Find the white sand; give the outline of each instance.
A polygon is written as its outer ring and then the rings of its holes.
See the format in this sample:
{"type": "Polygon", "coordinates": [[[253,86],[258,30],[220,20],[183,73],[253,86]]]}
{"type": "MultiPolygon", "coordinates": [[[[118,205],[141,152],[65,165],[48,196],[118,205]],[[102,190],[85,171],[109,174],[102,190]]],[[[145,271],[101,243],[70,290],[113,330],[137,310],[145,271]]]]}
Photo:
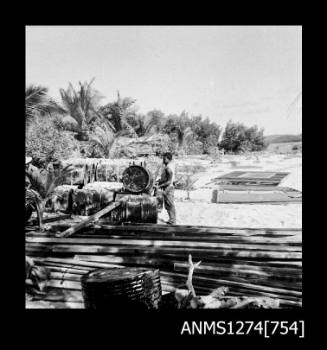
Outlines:
{"type": "MultiPolygon", "coordinates": [[[[176,202],[177,224],[194,225],[232,227],[255,227],[259,228],[263,227],[276,228],[302,228],[302,204],[272,205],[230,204],[214,204],[194,202],[176,202]]],[[[169,220],[165,209],[160,213],[159,218],[165,221],[169,220]]]]}
{"type": "MultiPolygon", "coordinates": [[[[175,197],[177,216],[177,224],[201,225],[208,226],[253,227],[288,228],[302,228],[302,204],[278,204],[274,205],[256,204],[215,204],[211,203],[212,191],[216,186],[211,180],[219,176],[236,170],[289,172],[290,174],[281,181],[280,186],[290,187],[302,192],[302,158],[299,156],[275,155],[264,154],[259,157],[259,162],[254,156],[225,156],[222,161],[213,163],[209,158],[205,159],[193,158],[183,159],[183,164],[199,164],[204,165],[207,169],[205,173],[201,173],[198,180],[195,184],[195,190],[190,192],[190,201],[186,200],[187,195],[186,191],[179,190],[175,190],[175,197]],[[237,166],[235,167],[233,162],[237,162],[237,166]]],[[[160,214],[159,218],[166,221],[169,217],[164,209],[160,214]]],[[[180,160],[176,161],[180,164],[180,160]]]]}

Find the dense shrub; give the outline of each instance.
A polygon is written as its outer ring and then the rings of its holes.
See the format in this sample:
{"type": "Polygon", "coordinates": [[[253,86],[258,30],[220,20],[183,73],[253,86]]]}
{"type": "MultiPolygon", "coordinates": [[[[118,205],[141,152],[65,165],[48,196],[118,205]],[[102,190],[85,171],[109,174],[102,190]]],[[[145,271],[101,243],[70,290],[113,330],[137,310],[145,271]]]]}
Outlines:
{"type": "Polygon", "coordinates": [[[45,168],[49,163],[56,159],[65,159],[79,155],[79,144],[71,132],[59,130],[56,126],[53,118],[37,118],[30,126],[26,134],[26,155],[31,156],[35,165],[41,168],[45,168]]]}
{"type": "Polygon", "coordinates": [[[234,123],[229,121],[226,126],[222,139],[219,146],[226,151],[236,153],[254,151],[259,151],[264,148],[264,144],[263,129],[258,130],[257,126],[249,127],[249,128],[240,123],[234,123]]]}

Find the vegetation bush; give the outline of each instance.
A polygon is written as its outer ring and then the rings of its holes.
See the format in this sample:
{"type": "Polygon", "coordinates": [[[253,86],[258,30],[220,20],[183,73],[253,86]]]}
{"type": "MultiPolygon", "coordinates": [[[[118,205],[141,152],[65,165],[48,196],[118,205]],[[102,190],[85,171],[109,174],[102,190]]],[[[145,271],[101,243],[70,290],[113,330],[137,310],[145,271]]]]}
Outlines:
{"type": "Polygon", "coordinates": [[[56,159],[65,159],[79,155],[79,142],[74,138],[73,134],[67,131],[62,131],[57,128],[54,122],[54,119],[49,117],[39,117],[32,122],[27,131],[26,138],[26,155],[31,156],[35,165],[41,168],[45,168],[51,162],[56,159]]]}
{"type": "Polygon", "coordinates": [[[257,126],[247,127],[240,123],[234,123],[231,121],[229,121],[226,126],[222,139],[219,146],[228,152],[237,153],[249,152],[262,150],[265,147],[263,133],[263,129],[258,130],[257,126]]]}
{"type": "Polygon", "coordinates": [[[145,114],[140,114],[135,104],[136,100],[130,97],[121,97],[118,91],[116,100],[105,105],[101,104],[103,96],[92,86],[94,79],[89,82],[80,83],[76,90],[70,82],[66,90],[60,89],[61,102],[58,103],[51,98],[46,87],[30,85],[26,90],[26,123],[27,127],[26,150],[27,154],[33,157],[37,166],[44,167],[52,160],[58,158],[64,159],[74,156],[81,156],[87,158],[118,158],[123,157],[134,158],[138,153],[137,141],[130,144],[131,137],[145,144],[148,138],[159,137],[160,140],[149,141],[149,150],[158,155],[168,151],[176,155],[195,155],[208,154],[214,156],[219,156],[219,148],[232,153],[259,151],[264,148],[263,130],[258,130],[257,126],[246,127],[242,124],[229,122],[226,127],[221,142],[219,143],[222,129],[219,125],[200,115],[190,116],[185,110],[180,114],[165,115],[162,111],[154,109],[145,114]]]}

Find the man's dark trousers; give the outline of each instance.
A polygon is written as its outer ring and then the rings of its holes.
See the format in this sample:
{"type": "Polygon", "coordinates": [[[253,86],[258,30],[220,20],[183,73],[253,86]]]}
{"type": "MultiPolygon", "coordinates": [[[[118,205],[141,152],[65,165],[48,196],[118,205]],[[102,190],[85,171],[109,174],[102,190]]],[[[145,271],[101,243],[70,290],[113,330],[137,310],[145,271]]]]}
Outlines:
{"type": "Polygon", "coordinates": [[[174,187],[173,185],[169,185],[168,187],[163,190],[163,196],[165,209],[167,210],[169,217],[169,223],[174,224],[176,224],[176,212],[174,202],[174,187]]]}

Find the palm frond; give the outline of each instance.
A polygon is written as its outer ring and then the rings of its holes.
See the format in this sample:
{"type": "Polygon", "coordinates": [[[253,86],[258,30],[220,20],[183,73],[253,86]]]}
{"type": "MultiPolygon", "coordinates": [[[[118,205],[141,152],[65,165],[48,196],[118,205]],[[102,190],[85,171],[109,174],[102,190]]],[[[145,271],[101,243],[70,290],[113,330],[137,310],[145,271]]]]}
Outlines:
{"type": "Polygon", "coordinates": [[[53,100],[48,96],[48,88],[41,86],[30,85],[26,88],[25,97],[25,112],[26,122],[29,124],[37,115],[50,114],[54,112],[58,113],[62,113],[63,109],[53,100]]]}
{"type": "Polygon", "coordinates": [[[46,195],[45,184],[44,178],[42,176],[39,171],[28,171],[24,174],[28,177],[30,184],[30,189],[34,190],[38,192],[42,198],[45,198],[46,195]]]}
{"type": "Polygon", "coordinates": [[[52,193],[56,187],[57,187],[64,184],[66,178],[70,175],[73,170],[73,169],[72,165],[68,165],[61,169],[60,169],[59,173],[56,175],[53,173],[48,173],[49,180],[47,180],[46,193],[46,197],[49,197],[52,193]]]}

